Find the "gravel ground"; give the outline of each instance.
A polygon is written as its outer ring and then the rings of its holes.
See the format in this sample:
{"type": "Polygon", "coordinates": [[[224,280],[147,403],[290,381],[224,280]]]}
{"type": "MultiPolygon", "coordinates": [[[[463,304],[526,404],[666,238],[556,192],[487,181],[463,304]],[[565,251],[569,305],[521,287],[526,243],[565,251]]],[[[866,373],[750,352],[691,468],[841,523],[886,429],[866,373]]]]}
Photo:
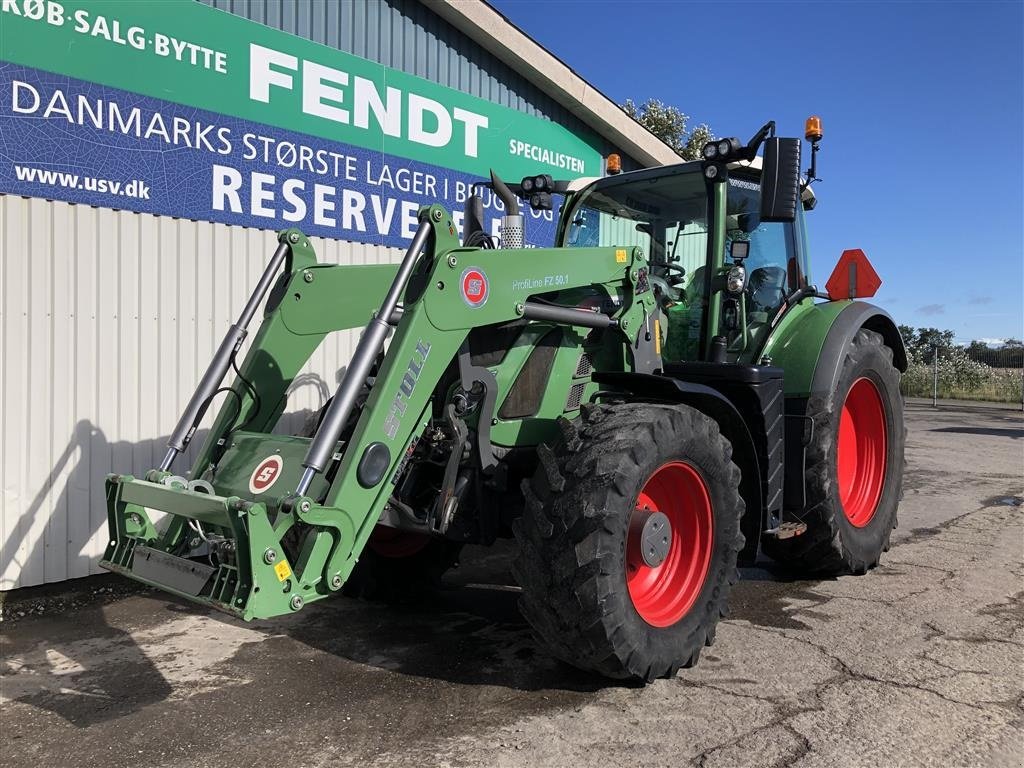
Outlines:
{"type": "Polygon", "coordinates": [[[509,547],[470,552],[445,589],[417,609],[389,609],[339,598],[279,620],[244,624],[110,577],[9,594],[0,626],[0,765],[183,766],[331,765],[552,766],[580,765],[709,766],[1011,766],[1024,760],[1024,418],[1010,410],[946,407],[936,410],[909,404],[907,489],[892,550],[869,576],[789,581],[768,564],[745,570],[732,599],[732,613],[697,667],[643,688],[609,684],[566,667],[538,650],[516,609],[517,594],[508,574],[509,547]]]}

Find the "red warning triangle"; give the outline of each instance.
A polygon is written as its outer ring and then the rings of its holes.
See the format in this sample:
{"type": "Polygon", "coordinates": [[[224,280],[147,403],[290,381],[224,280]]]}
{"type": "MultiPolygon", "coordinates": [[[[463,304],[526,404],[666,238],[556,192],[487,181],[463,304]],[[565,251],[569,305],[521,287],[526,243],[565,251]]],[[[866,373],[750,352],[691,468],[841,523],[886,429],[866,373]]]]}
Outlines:
{"type": "Polygon", "coordinates": [[[861,249],[844,250],[826,285],[827,293],[832,300],[840,300],[873,297],[881,285],[882,281],[861,249]]]}

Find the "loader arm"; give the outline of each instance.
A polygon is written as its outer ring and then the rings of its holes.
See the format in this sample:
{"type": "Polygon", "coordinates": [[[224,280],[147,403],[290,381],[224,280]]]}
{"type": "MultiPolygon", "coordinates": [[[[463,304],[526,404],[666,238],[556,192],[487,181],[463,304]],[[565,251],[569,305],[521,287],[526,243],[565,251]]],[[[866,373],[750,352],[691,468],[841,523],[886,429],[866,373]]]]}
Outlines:
{"type": "MultiPolygon", "coordinates": [[[[428,426],[439,380],[465,344],[469,330],[523,318],[586,327],[604,327],[623,335],[626,369],[649,372],[657,362],[660,342],[655,299],[648,285],[645,256],[639,249],[603,248],[513,250],[460,248],[448,213],[436,205],[420,210],[420,241],[427,244],[422,256],[414,247],[405,257],[416,267],[355,267],[314,265],[304,236],[293,243],[302,254],[278,281],[234,387],[242,394],[240,407],[229,401],[222,408],[189,476],[213,478],[214,495],[200,493],[166,471],[152,470],[144,481],[116,475],[109,479],[108,510],[111,539],[102,566],[248,619],[283,614],[338,591],[350,575],[405,466],[405,460],[428,426]],[[354,426],[347,433],[326,417],[312,439],[284,438],[269,434],[283,409],[288,386],[328,333],[370,323],[362,338],[369,338],[383,308],[368,300],[396,288],[405,301],[385,318],[395,330],[354,426]],[[610,314],[531,301],[538,294],[598,285],[621,300],[610,314]],[[255,471],[247,484],[228,470],[235,465],[249,468],[238,452],[254,443],[276,460],[282,479],[271,491],[254,493],[255,471]],[[210,565],[195,571],[196,532],[201,534],[210,565]],[[150,508],[170,513],[171,523],[159,533],[150,521],[150,508]]],[[[364,388],[365,379],[343,380],[335,401],[354,387],[364,388]]],[[[363,345],[362,354],[378,355],[382,350],[363,345]]],[[[353,359],[347,376],[360,367],[353,359]]]]}

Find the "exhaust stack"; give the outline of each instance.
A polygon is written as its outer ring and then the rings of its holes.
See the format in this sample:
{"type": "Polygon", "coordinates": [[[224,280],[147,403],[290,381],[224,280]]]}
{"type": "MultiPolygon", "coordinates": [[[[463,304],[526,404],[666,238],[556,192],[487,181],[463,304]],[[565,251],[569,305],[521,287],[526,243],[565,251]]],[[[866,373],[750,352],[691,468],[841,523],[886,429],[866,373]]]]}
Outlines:
{"type": "Polygon", "coordinates": [[[525,244],[525,217],[520,214],[518,200],[516,196],[492,169],[490,172],[492,189],[505,205],[506,213],[501,220],[501,247],[506,248],[512,248],[516,249],[523,248],[525,244]]]}

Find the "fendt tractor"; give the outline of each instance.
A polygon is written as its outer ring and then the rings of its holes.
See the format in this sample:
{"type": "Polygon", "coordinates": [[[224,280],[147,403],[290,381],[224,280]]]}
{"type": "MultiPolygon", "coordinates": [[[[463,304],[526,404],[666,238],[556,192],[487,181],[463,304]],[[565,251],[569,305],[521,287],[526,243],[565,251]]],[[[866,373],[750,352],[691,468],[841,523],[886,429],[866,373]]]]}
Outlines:
{"type": "Polygon", "coordinates": [[[777,137],[771,121],[746,144],[732,138],[709,142],[697,161],[564,183],[542,174],[508,185],[494,174],[467,202],[461,244],[452,216],[438,204],[421,208],[415,235],[399,265],[319,265],[307,237],[293,228],[279,233],[276,250],[235,324],[231,326],[168,441],[166,457],[143,478],[111,474],[106,483],[110,536],[102,564],[107,569],[247,620],[293,613],[337,593],[413,599],[457,561],[460,547],[514,536],[521,611],[543,646],[567,663],[614,678],[653,680],[693,664],[713,637],[739,569],[763,552],[791,569],[812,573],[866,573],[887,549],[901,494],[905,434],[898,383],[907,359],[897,328],[885,311],[856,299],[873,295],[880,281],[861,251],[846,251],[823,291],[812,282],[803,218],[810,209],[821,122],[811,117],[805,133],[813,151],[806,175],[801,172],[801,139],[777,137]],[[291,384],[329,333],[363,329],[337,390],[303,434],[275,434],[291,384]],[[552,195],[564,195],[554,248],[523,248],[525,209],[552,210],[552,195]],[[189,472],[171,473],[217,394],[225,398],[189,472]],[[484,193],[502,201],[500,243],[484,228],[484,193]],[[263,320],[240,364],[235,360],[261,303],[263,320]]]}

